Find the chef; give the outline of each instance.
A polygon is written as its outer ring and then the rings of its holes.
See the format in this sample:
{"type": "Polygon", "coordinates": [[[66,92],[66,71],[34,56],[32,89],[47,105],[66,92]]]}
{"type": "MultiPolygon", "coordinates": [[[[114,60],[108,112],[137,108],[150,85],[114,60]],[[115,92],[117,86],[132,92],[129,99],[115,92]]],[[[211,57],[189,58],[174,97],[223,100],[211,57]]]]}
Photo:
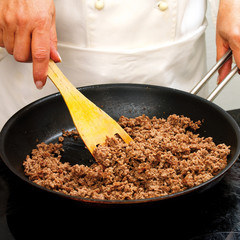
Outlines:
{"type": "MultiPolygon", "coordinates": [[[[189,91],[201,78],[206,71],[205,31],[207,26],[205,15],[208,0],[69,0],[0,0],[0,57],[1,86],[0,91],[1,102],[0,129],[8,118],[21,108],[31,102],[46,95],[57,91],[55,87],[50,80],[46,81],[49,57],[56,62],[63,61],[58,65],[76,87],[87,85],[109,83],[142,83],[159,85],[189,91]]],[[[212,5],[213,15],[217,16],[217,58],[220,58],[231,46],[236,63],[240,66],[239,46],[240,42],[240,21],[238,17],[240,6],[240,0],[220,0],[218,9],[218,0],[209,0],[212,5]]],[[[231,67],[231,60],[220,71],[218,82],[228,73],[231,67]]]]}

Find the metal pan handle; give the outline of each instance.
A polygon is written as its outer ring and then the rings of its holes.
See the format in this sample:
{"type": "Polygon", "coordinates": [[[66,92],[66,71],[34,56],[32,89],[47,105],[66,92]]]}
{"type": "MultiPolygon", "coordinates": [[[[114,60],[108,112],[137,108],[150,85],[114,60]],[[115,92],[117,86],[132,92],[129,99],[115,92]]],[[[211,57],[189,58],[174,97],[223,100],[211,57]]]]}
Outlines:
{"type": "MultiPolygon", "coordinates": [[[[224,63],[229,60],[232,55],[232,53],[231,49],[226,52],[226,53],[209,71],[200,81],[189,93],[196,94],[204,87],[208,80],[212,79],[211,78],[224,63]]],[[[238,71],[238,67],[235,65],[231,71],[224,79],[211,93],[207,98],[207,100],[212,101],[215,99],[222,89],[231,79],[236,73],[238,71]]]]}

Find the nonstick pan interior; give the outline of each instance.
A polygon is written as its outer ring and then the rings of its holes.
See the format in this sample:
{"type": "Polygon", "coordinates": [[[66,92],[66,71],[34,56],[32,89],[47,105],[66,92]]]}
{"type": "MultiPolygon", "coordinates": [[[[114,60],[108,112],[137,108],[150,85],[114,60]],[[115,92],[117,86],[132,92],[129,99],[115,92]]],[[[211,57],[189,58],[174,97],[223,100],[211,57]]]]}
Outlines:
{"type": "MultiPolygon", "coordinates": [[[[240,151],[240,138],[239,127],[229,114],[216,105],[206,100],[191,94],[185,92],[163,87],[133,84],[109,84],[107,85],[99,85],[79,88],[82,93],[116,120],[122,115],[129,117],[136,117],[144,114],[150,117],[167,117],[171,114],[185,115],[195,121],[200,120],[204,120],[202,125],[198,133],[202,136],[206,137],[211,136],[216,144],[223,143],[231,146],[231,152],[227,167],[220,173],[212,179],[200,185],[185,191],[167,196],[150,199],[140,200],[130,200],[118,201],[86,199],[75,197],[71,197],[64,194],[51,191],[35,184],[28,180],[24,173],[22,164],[26,157],[36,145],[41,142],[57,142],[58,138],[62,133],[62,129],[71,130],[74,126],[67,108],[60,94],[54,94],[41,99],[25,107],[15,114],[6,124],[2,130],[0,138],[0,147],[1,157],[10,170],[25,181],[39,188],[61,196],[81,201],[85,201],[93,203],[114,204],[139,203],[144,202],[162,200],[179,196],[192,192],[201,192],[211,187],[217,183],[238,158],[240,151]]],[[[65,139],[63,147],[65,151],[63,155],[62,161],[67,161],[73,164],[77,163],[81,164],[90,165],[94,161],[90,154],[80,139],[76,141],[70,139],[65,139]]]]}

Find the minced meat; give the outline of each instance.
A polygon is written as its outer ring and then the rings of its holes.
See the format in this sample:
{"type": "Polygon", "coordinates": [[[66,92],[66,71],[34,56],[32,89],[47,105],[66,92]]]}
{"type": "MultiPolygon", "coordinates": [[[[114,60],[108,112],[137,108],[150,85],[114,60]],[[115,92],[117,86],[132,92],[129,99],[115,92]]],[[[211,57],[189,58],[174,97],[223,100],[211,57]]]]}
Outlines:
{"type": "Polygon", "coordinates": [[[136,118],[127,118],[122,116],[119,120],[119,123],[134,140],[129,145],[123,142],[121,138],[117,136],[113,138],[107,138],[106,143],[97,147],[94,152],[96,162],[89,167],[84,165],[77,164],[72,166],[68,163],[61,163],[61,153],[63,151],[63,145],[64,137],[72,137],[77,138],[76,131],[72,132],[64,131],[60,139],[59,143],[51,144],[42,143],[37,145],[37,149],[33,149],[31,155],[27,156],[23,164],[26,174],[30,180],[42,186],[52,190],[79,197],[95,199],[118,200],[143,199],[168,195],[188,189],[200,184],[212,178],[227,166],[227,157],[230,152],[230,147],[223,144],[216,145],[211,137],[201,137],[193,132],[200,127],[201,121],[194,122],[189,118],[173,114],[166,119],[153,117],[152,119],[144,115],[136,118]]]}

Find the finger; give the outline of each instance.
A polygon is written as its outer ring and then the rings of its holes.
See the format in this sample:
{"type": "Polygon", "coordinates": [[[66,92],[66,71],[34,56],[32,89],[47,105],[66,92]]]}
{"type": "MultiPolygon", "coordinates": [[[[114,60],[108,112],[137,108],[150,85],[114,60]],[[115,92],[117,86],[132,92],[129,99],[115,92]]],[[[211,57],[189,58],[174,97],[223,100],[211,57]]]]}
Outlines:
{"type": "Polygon", "coordinates": [[[57,62],[61,62],[61,58],[57,50],[57,36],[55,20],[55,16],[54,14],[51,28],[50,43],[50,57],[53,61],[57,62]]]}
{"type": "Polygon", "coordinates": [[[0,47],[4,47],[3,38],[3,32],[1,28],[0,30],[0,47]]]}
{"type": "Polygon", "coordinates": [[[48,66],[50,55],[50,29],[44,28],[39,27],[39,28],[34,29],[32,33],[32,38],[31,47],[33,66],[33,73],[34,81],[36,85],[39,89],[43,87],[44,86],[46,82],[48,66]]]}
{"type": "Polygon", "coordinates": [[[225,63],[224,64],[221,68],[220,68],[218,72],[219,72],[219,75],[217,80],[217,84],[220,84],[225,78],[229,73],[231,70],[232,63],[232,59],[231,58],[225,63]]]}
{"type": "Polygon", "coordinates": [[[240,67],[240,48],[236,49],[237,50],[233,49],[232,51],[235,62],[239,69],[240,67]]]}
{"type": "Polygon", "coordinates": [[[29,31],[28,32],[26,28],[20,28],[20,29],[16,31],[15,38],[14,49],[13,54],[16,61],[23,62],[27,62],[31,60],[31,35],[29,31]]]}
{"type": "MultiPolygon", "coordinates": [[[[221,37],[217,35],[216,41],[217,49],[217,61],[229,50],[229,46],[221,37]]],[[[219,74],[217,82],[219,84],[228,74],[231,70],[232,58],[231,58],[218,70],[219,74]]]]}
{"type": "Polygon", "coordinates": [[[8,28],[3,30],[3,42],[4,46],[6,49],[8,53],[12,55],[13,53],[14,47],[15,31],[13,28],[8,28]]]}

